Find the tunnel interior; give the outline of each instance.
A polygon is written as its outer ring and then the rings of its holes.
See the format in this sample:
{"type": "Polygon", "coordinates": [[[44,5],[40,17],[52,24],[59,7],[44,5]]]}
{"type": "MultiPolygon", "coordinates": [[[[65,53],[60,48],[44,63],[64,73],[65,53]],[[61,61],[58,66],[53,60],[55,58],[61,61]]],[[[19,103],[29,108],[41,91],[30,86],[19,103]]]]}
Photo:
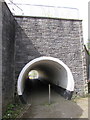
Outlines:
{"type": "Polygon", "coordinates": [[[35,63],[37,64],[31,65],[33,66],[29,69],[28,69],[26,78],[27,76],[28,78],[28,72],[32,71],[33,70],[37,71],[38,75],[37,79],[38,79],[43,82],[46,81],[52,83],[53,83],[62,87],[62,85],[64,89],[65,88],[67,87],[67,80],[68,82],[67,77],[67,73],[65,69],[66,68],[64,68],[56,63],[52,61],[46,60],[48,61],[42,61],[35,63]]]}
{"type": "Polygon", "coordinates": [[[73,91],[74,91],[74,82],[72,74],[69,68],[61,61],[56,58],[48,57],[39,57],[41,58],[37,58],[28,63],[22,70],[19,76],[18,81],[17,90],[18,88],[18,94],[20,97],[21,98],[28,98],[24,95],[26,95],[26,92],[28,97],[30,92],[31,94],[31,92],[37,90],[35,91],[41,90],[39,91],[44,91],[41,89],[48,90],[48,84],[51,84],[51,88],[55,90],[55,91],[59,93],[67,99],[71,99],[73,91]],[[26,97],[23,97],[24,96],[26,97]]]}

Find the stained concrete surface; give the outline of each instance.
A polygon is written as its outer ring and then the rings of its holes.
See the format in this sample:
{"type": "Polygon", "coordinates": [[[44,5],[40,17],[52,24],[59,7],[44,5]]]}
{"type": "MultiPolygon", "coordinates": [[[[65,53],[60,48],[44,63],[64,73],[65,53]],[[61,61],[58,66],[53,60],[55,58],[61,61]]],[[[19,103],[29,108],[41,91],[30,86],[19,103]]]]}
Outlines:
{"type": "Polygon", "coordinates": [[[23,118],[88,118],[88,99],[84,100],[86,98],[79,99],[81,100],[76,100],[75,102],[67,100],[66,100],[52,89],[51,90],[51,103],[49,106],[48,99],[48,85],[43,85],[40,81],[36,81],[36,83],[34,79],[34,81],[30,82],[30,86],[28,88],[29,97],[28,98],[28,104],[32,104],[31,105],[28,110],[24,112],[24,114],[20,117],[23,118]],[[85,102],[85,104],[86,106],[83,105],[83,99],[85,102]]]}

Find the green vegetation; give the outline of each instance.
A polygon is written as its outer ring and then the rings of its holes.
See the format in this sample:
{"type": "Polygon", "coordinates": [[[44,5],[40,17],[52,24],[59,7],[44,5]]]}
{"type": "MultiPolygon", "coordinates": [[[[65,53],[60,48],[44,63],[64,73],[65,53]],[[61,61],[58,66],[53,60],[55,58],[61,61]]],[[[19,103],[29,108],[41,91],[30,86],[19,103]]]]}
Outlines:
{"type": "Polygon", "coordinates": [[[72,97],[72,101],[76,102],[77,99],[84,98],[90,98],[90,93],[88,94],[86,94],[82,96],[75,95],[72,97]]]}
{"type": "Polygon", "coordinates": [[[90,56],[90,41],[89,39],[87,45],[88,49],[88,53],[90,56]]]}
{"type": "Polygon", "coordinates": [[[22,104],[9,104],[7,107],[7,109],[4,115],[3,114],[3,119],[10,118],[15,118],[22,112],[23,108],[22,104]]]}

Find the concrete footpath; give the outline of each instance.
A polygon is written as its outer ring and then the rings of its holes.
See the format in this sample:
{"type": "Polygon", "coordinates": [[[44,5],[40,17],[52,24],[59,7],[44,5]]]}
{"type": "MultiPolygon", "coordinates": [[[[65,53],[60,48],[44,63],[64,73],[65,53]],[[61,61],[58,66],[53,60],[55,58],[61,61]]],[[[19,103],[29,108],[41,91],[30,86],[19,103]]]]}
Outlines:
{"type": "Polygon", "coordinates": [[[55,91],[51,90],[51,103],[49,106],[48,101],[48,89],[46,88],[47,89],[43,88],[45,89],[38,89],[32,90],[32,93],[30,90],[30,96],[28,100],[28,104],[31,104],[26,111],[22,114],[21,118],[88,118],[88,98],[83,98],[77,99],[74,101],[70,100],[72,101],[66,100],[57,93],[55,91]]]}

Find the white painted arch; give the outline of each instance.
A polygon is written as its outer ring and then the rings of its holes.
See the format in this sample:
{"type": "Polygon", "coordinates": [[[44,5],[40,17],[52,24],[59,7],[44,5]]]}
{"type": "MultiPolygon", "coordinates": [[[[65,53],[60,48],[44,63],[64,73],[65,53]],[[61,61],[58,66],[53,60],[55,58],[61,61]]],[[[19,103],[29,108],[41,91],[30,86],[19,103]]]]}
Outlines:
{"type": "Polygon", "coordinates": [[[50,82],[54,83],[54,84],[66,89],[66,90],[70,91],[74,91],[74,81],[73,76],[70,69],[69,68],[69,67],[60,60],[58,58],[43,56],[42,57],[36,58],[31,61],[24,66],[19,75],[17,83],[17,89],[18,95],[22,95],[24,91],[24,88],[25,84],[24,84],[29,72],[34,69],[36,69],[38,71],[44,70],[45,71],[49,70],[51,74],[52,79],[50,81],[50,77],[49,80],[50,82]],[[42,68],[40,67],[43,66],[42,68]]]}

